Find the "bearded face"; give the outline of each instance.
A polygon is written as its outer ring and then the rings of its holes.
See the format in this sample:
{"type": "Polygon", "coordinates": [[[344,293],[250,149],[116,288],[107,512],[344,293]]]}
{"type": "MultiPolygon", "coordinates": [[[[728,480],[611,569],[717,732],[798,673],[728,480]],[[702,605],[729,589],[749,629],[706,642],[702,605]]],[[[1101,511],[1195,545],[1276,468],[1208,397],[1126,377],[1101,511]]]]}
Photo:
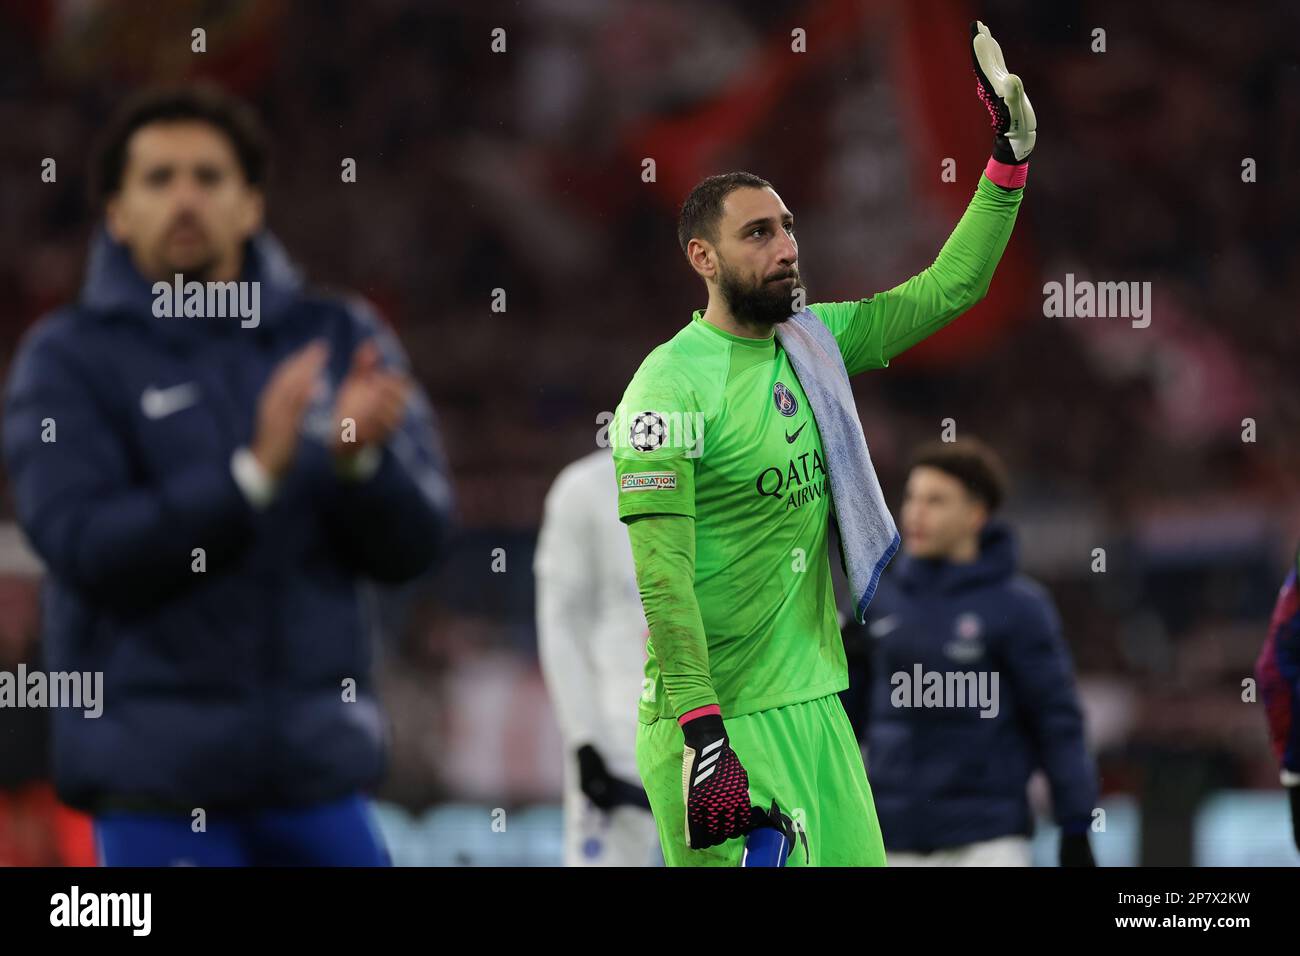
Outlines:
{"type": "Polygon", "coordinates": [[[738,268],[734,268],[719,255],[719,289],[733,317],[740,323],[761,332],[789,319],[794,312],[794,301],[797,290],[805,290],[797,264],[782,266],[765,276],[748,275],[738,268]]]}

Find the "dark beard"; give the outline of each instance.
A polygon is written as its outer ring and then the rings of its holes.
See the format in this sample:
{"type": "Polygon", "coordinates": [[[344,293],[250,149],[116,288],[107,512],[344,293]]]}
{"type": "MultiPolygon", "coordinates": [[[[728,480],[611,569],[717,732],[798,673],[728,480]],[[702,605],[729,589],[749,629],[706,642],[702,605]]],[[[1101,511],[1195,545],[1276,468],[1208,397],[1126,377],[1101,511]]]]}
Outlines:
{"type": "Polygon", "coordinates": [[[732,315],[738,324],[765,333],[774,326],[790,319],[794,312],[793,300],[796,290],[805,288],[797,270],[792,270],[795,280],[792,287],[780,281],[764,281],[756,285],[748,285],[723,265],[719,278],[719,288],[732,315]]]}
{"type": "Polygon", "coordinates": [[[162,275],[154,278],[156,282],[158,278],[171,284],[175,275],[180,274],[182,283],[193,281],[205,283],[212,280],[217,271],[219,261],[214,257],[202,261],[196,265],[188,267],[184,267],[176,265],[166,265],[161,269],[162,275]]]}

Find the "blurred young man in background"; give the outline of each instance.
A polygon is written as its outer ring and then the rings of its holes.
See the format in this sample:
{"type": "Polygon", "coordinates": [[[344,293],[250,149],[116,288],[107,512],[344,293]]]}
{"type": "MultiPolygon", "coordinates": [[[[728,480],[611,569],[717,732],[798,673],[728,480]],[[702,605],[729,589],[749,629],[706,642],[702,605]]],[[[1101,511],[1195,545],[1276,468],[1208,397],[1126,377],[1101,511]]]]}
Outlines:
{"type": "Polygon", "coordinates": [[[545,680],[565,744],[564,783],[564,838],[566,866],[643,866],[660,861],[657,833],[635,763],[636,707],[642,688],[646,631],[627,534],[617,515],[613,459],[609,449],[600,449],[562,469],[548,493],[534,561],[539,649],[545,680]]]}
{"type": "Polygon", "coordinates": [[[1010,527],[993,517],[1006,495],[1005,469],[985,445],[970,439],[924,446],[916,452],[909,470],[901,516],[904,553],[884,576],[870,611],[866,630],[873,640],[866,756],[890,865],[1029,865],[1033,820],[1025,789],[1033,771],[1043,769],[1050,785],[1055,816],[1061,828],[1061,865],[1093,865],[1087,836],[1098,791],[1096,770],[1087,751],[1071,661],[1052,600],[1040,585],[1017,572],[1016,543],[1010,527]]]}
{"type": "Polygon", "coordinates": [[[13,364],[5,408],[4,449],[20,523],[47,567],[43,638],[50,670],[103,673],[102,716],[58,709],[53,722],[54,776],[61,798],[94,814],[101,856],[108,865],[379,864],[387,861],[360,793],[379,779],[384,765],[384,719],[369,687],[369,641],[362,578],[399,582],[426,570],[440,549],[451,505],[450,484],[429,406],[408,376],[399,344],[364,306],[323,297],[308,290],[262,222],[268,147],[248,107],[213,90],[145,95],[126,105],[109,126],[97,170],[105,221],[93,241],[80,300],[41,320],[28,334],[13,364]]]}

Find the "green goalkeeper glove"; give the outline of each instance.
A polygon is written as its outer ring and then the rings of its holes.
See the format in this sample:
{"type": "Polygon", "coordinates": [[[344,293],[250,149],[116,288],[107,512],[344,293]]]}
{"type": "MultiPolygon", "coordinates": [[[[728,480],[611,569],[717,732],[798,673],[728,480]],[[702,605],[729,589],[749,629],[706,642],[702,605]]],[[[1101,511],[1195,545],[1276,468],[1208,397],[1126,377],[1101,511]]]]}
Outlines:
{"type": "Polygon", "coordinates": [[[1007,71],[1000,46],[982,22],[971,23],[972,56],[977,82],[977,93],[989,112],[995,136],[993,159],[1009,165],[1018,165],[1026,162],[1036,143],[1036,117],[1019,77],[1007,71]]]}

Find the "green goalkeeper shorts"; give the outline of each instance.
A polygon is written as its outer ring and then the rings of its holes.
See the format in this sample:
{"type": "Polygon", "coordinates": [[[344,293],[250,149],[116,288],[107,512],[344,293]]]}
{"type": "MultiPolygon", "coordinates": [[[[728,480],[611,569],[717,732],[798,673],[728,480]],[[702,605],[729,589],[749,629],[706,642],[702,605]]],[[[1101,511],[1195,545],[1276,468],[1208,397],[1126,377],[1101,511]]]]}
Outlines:
{"type": "MultiPolygon", "coordinates": [[[[885,866],[884,846],[860,749],[837,694],[830,696],[723,720],[731,745],[747,772],[752,803],[767,809],[775,799],[782,812],[791,817],[807,837],[807,857],[801,839],[787,861],[788,866],[885,866]]],[[[653,810],[665,859],[668,866],[739,866],[745,839],[737,837],[719,846],[701,850],[687,849],[682,770],[683,734],[675,719],[660,719],[638,725],[636,753],[638,767],[653,810]]]]}

